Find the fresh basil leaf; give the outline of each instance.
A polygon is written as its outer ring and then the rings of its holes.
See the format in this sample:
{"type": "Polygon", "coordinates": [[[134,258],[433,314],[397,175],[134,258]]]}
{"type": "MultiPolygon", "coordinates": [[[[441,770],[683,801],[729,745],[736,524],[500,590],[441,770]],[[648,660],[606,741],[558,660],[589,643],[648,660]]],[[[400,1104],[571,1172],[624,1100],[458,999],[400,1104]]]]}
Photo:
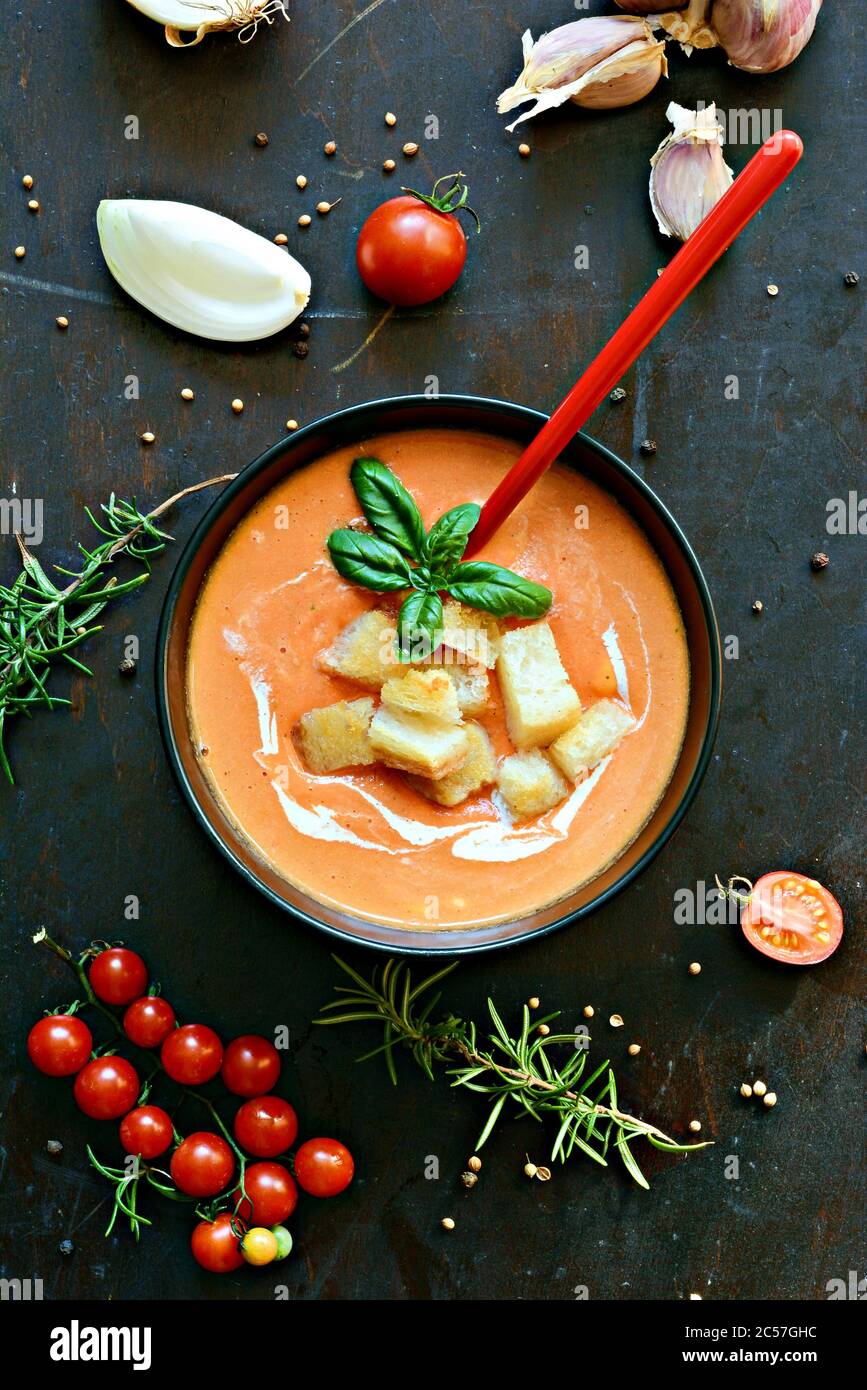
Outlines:
{"type": "Polygon", "coordinates": [[[552,601],[552,594],[547,588],[493,563],[478,561],[470,561],[458,566],[447,586],[447,591],[452,597],[469,606],[503,617],[508,616],[538,618],[548,611],[552,601]]]}
{"type": "Polygon", "coordinates": [[[401,660],[419,660],[428,656],[439,645],[442,633],[443,607],[439,594],[432,592],[422,593],[416,591],[407,596],[401,607],[398,618],[398,649],[401,660]]]}
{"type": "Polygon", "coordinates": [[[378,592],[398,591],[410,586],[410,570],[406,560],[395,547],[377,537],[349,529],[337,529],[330,534],[326,543],[334,567],[343,578],[378,592]]]}
{"type": "Polygon", "coordinates": [[[369,524],[380,537],[394,545],[405,554],[418,561],[424,559],[425,531],[421,516],[414,500],[394,473],[377,458],[362,457],[354,460],[350,472],[350,480],[369,524]]]}
{"type": "Polygon", "coordinates": [[[480,507],[473,502],[454,507],[442,515],[429,532],[426,547],[429,567],[433,573],[448,576],[464,554],[470,534],[477,522],[480,514],[480,507]]]}

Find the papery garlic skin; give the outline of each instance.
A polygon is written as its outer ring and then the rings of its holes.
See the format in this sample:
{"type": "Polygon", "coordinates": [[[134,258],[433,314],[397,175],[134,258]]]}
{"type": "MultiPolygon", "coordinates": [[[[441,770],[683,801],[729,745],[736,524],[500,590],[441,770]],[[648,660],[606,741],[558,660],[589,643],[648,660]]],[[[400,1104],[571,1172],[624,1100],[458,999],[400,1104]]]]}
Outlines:
{"type": "Polygon", "coordinates": [[[126,0],[138,11],[164,26],[166,40],[172,46],[178,48],[196,47],[209,32],[237,30],[240,41],[245,43],[255,36],[260,23],[272,24],[274,17],[281,16],[288,21],[284,0],[126,0]],[[181,38],[183,33],[195,35],[191,38],[181,38]]]}
{"type": "Polygon", "coordinates": [[[634,15],[645,15],[658,14],[667,11],[685,8],[688,0],[680,0],[679,4],[674,0],[614,0],[620,9],[634,15]]]}
{"type": "Polygon", "coordinates": [[[725,50],[729,60],[735,67],[753,73],[767,73],[776,71],[790,64],[800,53],[812,36],[822,0],[714,0],[711,12],[711,23],[719,43],[725,50]]]}
{"type": "Polygon", "coordinates": [[[170,201],[124,199],[101,201],[97,211],[97,226],[101,248],[109,269],[122,288],[147,309],[174,326],[207,339],[230,342],[255,341],[275,334],[295,320],[310,300],[311,278],[300,263],[272,242],[224,217],[194,205],[170,201]]]}
{"type": "Polygon", "coordinates": [[[570,100],[584,107],[607,109],[632,104],[647,94],[667,71],[663,41],[656,41],[648,23],[639,17],[621,15],[580,19],[544,34],[534,43],[529,29],[522,36],[524,68],[516,82],[499,96],[496,107],[500,113],[508,112],[524,102],[533,100],[535,105],[506,128],[511,131],[524,121],[570,100]]]}
{"type": "Polygon", "coordinates": [[[666,113],[674,128],[651,159],[650,202],[660,230],[665,235],[686,241],[733,183],[733,171],[725,164],[722,154],[723,139],[714,103],[699,111],[692,111],[671,102],[666,113]]]}
{"type": "Polygon", "coordinates": [[[686,7],[670,6],[666,7],[668,12],[656,14],[653,23],[663,28],[671,38],[677,39],[688,55],[694,49],[708,49],[718,45],[718,39],[710,21],[710,14],[713,0],[690,0],[686,7]]]}

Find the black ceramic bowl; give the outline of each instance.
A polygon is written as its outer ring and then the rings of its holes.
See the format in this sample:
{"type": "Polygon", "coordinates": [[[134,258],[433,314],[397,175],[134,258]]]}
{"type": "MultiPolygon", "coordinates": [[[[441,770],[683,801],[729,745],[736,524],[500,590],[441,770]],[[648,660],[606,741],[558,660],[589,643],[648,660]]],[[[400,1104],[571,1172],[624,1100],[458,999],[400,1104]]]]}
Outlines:
{"type": "Polygon", "coordinates": [[[256,856],[226,816],[202,772],[193,749],[188,724],[185,685],[188,633],[197,598],[207,571],[230,533],[253,505],[288,472],[336,449],[379,433],[429,427],[479,430],[525,443],[537,432],[547,417],[528,408],[495,400],[458,396],[392,398],[349,408],[313,423],[280,442],[243,470],[210,506],[181,555],[166,598],[160,625],[157,658],[157,694],[161,729],[172,768],[195,817],[227,860],[269,899],[303,921],[342,939],[394,952],[449,954],[492,949],[549,932],[582,918],[630,883],[665,845],[691,804],[709,762],[718,718],[721,686],[719,635],[708,589],[695,556],[675,520],[647,485],[622,461],[587,435],[578,434],[560,458],[609,492],[642,528],[664,564],[683,614],[691,665],[691,694],[685,739],[673,776],[659,805],[640,834],[615,863],[566,898],[523,917],[497,924],[440,931],[397,928],[357,918],[318,903],[256,856]]]}

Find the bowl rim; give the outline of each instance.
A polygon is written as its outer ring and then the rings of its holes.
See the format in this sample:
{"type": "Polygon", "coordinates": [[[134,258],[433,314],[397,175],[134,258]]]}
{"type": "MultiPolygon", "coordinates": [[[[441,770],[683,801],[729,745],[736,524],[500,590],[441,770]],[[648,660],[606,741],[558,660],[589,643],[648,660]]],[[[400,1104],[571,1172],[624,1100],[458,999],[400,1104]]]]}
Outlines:
{"type": "MultiPolygon", "coordinates": [[[[535,408],[496,398],[459,393],[440,393],[435,397],[414,393],[382,397],[352,405],[319,417],[282,438],[246,465],[207,507],[179,555],[164,598],[157,631],[154,666],[158,723],[167,759],[187,807],[211,841],[243,879],[291,917],[347,944],[397,955],[432,956],[473,954],[513,947],[550,934],[588,916],[627,888],[664,848],[682,822],[697,793],[709,765],[719,725],[722,685],[721,639],[710,590],[694,550],[673,514],[648,484],[629,465],[605,445],[583,431],[577,432],[567,448],[576,440],[599,457],[639,493],[668,530],[686,562],[698,594],[708,642],[710,675],[707,718],[698,756],[688,782],[671,816],[636,862],[604,890],[583,904],[506,940],[484,940],[448,945],[455,932],[440,930],[435,943],[386,942],[317,918],[313,913],[286,901],[244,863],[207,817],[190,782],[178,746],[167,697],[166,661],[178,599],[192,562],[215,522],[238,494],[292,446],[318,432],[354,419],[360,422],[359,437],[364,435],[364,416],[390,410],[430,408],[432,404],[494,412],[521,423],[534,422],[541,428],[550,416],[535,408]]],[[[354,918],[362,930],[366,919],[354,918]]]]}

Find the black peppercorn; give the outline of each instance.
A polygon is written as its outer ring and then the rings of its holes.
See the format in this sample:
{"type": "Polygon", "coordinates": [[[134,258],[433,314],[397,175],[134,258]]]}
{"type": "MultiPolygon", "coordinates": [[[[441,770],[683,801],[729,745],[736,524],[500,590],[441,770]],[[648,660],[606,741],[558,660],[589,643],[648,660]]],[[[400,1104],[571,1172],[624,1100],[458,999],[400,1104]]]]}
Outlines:
{"type": "Polygon", "coordinates": [[[764,606],[762,601],[757,599],[752,604],[752,611],[757,614],[760,614],[763,610],[764,606]]]}
{"type": "Polygon", "coordinates": [[[53,1139],[49,1139],[46,1144],[47,1153],[54,1155],[60,1154],[63,1149],[63,1145],[59,1140],[53,1139]]]}
{"type": "Polygon", "coordinates": [[[858,273],[854,271],[849,271],[844,276],[844,282],[847,286],[852,287],[857,286],[860,280],[860,277],[858,273]]]}
{"type": "Polygon", "coordinates": [[[59,1244],[59,1252],[65,1256],[73,1255],[75,1247],[71,1239],[65,1239],[59,1244]]]}
{"type": "Polygon", "coordinates": [[[306,322],[301,322],[298,326],[298,336],[303,339],[310,337],[310,325],[306,322]]]}
{"type": "Polygon", "coordinates": [[[829,564],[829,558],[827,554],[821,551],[813,552],[810,561],[811,568],[815,571],[820,571],[825,569],[829,564]]]}
{"type": "Polygon", "coordinates": [[[655,441],[650,439],[644,439],[640,445],[640,452],[642,455],[649,456],[655,455],[657,451],[657,446],[655,441]]]}
{"type": "Polygon", "coordinates": [[[117,669],[122,676],[128,677],[134,674],[137,668],[136,662],[131,658],[124,658],[117,669]]]}
{"type": "Polygon", "coordinates": [[[309,349],[308,344],[303,341],[299,341],[295,343],[294,342],[292,350],[295,356],[303,359],[308,355],[309,349]]]}
{"type": "Polygon", "coordinates": [[[263,148],[269,144],[269,136],[264,132],[258,132],[254,138],[254,143],[259,147],[263,148]]]}
{"type": "Polygon", "coordinates": [[[609,396],[609,400],[614,403],[624,400],[626,396],[626,391],[623,387],[619,386],[612,390],[609,396]]]}

